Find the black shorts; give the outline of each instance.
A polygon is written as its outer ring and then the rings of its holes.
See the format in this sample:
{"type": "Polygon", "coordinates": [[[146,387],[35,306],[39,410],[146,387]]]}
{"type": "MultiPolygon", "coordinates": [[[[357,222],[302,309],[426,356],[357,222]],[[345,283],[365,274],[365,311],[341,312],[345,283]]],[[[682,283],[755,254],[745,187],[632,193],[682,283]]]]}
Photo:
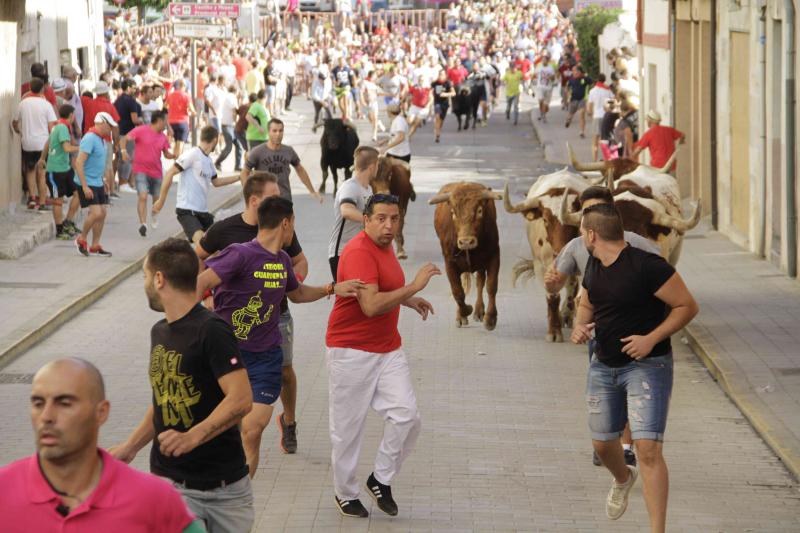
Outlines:
{"type": "Polygon", "coordinates": [[[35,169],[41,156],[41,151],[29,151],[22,149],[22,167],[23,171],[29,171],[35,169]]]}
{"type": "Polygon", "coordinates": [[[447,103],[438,103],[434,105],[434,111],[435,115],[439,116],[440,119],[444,120],[447,114],[449,107],[447,103]]]}
{"type": "Polygon", "coordinates": [[[104,186],[94,187],[96,186],[89,186],[93,194],[91,199],[86,198],[82,187],[76,185],[79,196],[81,208],[85,208],[91,205],[104,205],[109,204],[108,198],[106,194],[104,186]]]}
{"type": "Polygon", "coordinates": [[[186,123],[170,123],[173,133],[175,139],[182,142],[186,142],[188,139],[189,129],[189,125],[186,123]]]}
{"type": "Polygon", "coordinates": [[[72,168],[64,172],[47,172],[46,177],[46,182],[51,194],[52,198],[56,198],[71,197],[77,188],[74,182],[74,172],[72,168]]]}
{"type": "Polygon", "coordinates": [[[178,208],[176,208],[176,212],[178,221],[182,227],[189,241],[192,241],[192,238],[197,231],[207,231],[214,222],[214,218],[211,213],[194,211],[178,208]]]}

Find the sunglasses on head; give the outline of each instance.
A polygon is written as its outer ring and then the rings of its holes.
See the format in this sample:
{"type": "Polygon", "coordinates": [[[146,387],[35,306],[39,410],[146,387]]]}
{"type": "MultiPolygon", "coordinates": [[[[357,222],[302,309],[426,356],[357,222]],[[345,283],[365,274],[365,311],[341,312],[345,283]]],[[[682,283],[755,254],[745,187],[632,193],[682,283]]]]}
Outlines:
{"type": "Polygon", "coordinates": [[[366,205],[367,209],[375,204],[381,203],[390,204],[399,204],[399,199],[397,195],[379,193],[371,196],[368,200],[366,205]]]}

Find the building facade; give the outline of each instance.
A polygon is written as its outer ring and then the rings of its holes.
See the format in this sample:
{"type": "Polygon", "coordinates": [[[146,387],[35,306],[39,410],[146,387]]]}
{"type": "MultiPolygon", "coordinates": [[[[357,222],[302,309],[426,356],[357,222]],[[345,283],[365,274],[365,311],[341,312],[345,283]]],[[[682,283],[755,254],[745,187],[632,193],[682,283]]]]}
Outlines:
{"type": "MultiPolygon", "coordinates": [[[[0,55],[5,65],[14,65],[15,69],[0,79],[0,119],[8,125],[14,117],[20,97],[19,89],[22,83],[28,80],[31,64],[39,62],[47,67],[50,79],[61,76],[61,68],[68,65],[79,67],[84,79],[96,79],[104,67],[103,0],[13,0],[0,2],[0,55]]],[[[0,160],[5,161],[6,179],[0,181],[0,212],[7,212],[15,209],[22,199],[22,180],[20,162],[20,140],[18,135],[12,134],[10,128],[0,128],[0,160]]]]}
{"type": "Polygon", "coordinates": [[[797,276],[798,248],[797,243],[798,149],[796,140],[798,120],[796,73],[798,67],[796,49],[798,0],[648,0],[639,2],[640,34],[640,74],[643,116],[648,109],[656,109],[687,136],[686,146],[681,147],[677,176],[684,196],[703,199],[705,213],[710,213],[714,227],[740,246],[779,265],[791,277],[797,276]]]}

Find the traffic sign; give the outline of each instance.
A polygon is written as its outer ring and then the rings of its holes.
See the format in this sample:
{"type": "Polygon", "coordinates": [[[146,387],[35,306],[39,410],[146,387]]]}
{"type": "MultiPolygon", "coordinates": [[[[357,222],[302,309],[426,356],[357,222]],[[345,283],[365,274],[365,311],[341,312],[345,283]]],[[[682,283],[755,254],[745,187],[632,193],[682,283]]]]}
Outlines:
{"type": "Polygon", "coordinates": [[[223,24],[207,24],[189,23],[173,22],[173,36],[178,37],[203,38],[214,39],[231,38],[230,26],[223,24]]]}
{"type": "Polygon", "coordinates": [[[172,17],[213,18],[238,18],[240,14],[240,4],[198,3],[170,3],[168,7],[168,14],[172,17]]]}

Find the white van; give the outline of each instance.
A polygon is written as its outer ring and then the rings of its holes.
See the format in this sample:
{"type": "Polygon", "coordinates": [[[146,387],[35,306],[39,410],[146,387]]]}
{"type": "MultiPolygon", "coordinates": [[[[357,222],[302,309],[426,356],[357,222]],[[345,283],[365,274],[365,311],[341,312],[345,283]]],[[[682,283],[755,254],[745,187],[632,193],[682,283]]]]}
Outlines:
{"type": "Polygon", "coordinates": [[[315,11],[319,12],[326,11],[330,12],[335,10],[335,0],[300,0],[299,5],[301,11],[315,11]]]}

